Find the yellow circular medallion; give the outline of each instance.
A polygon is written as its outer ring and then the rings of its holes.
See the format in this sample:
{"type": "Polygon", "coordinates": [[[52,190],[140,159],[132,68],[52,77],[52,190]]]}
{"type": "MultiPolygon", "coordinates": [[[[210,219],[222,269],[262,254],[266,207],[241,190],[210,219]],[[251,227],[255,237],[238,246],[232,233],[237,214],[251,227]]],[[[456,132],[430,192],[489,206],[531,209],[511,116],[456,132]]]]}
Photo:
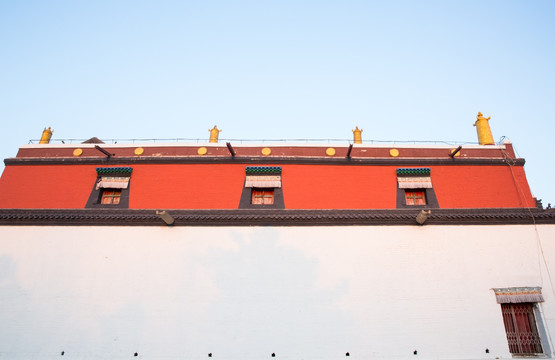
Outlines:
{"type": "Polygon", "coordinates": [[[200,147],[197,151],[198,155],[205,155],[207,152],[207,148],[205,147],[200,147]]]}
{"type": "Polygon", "coordinates": [[[331,148],[327,148],[326,150],[326,154],[329,156],[334,156],[336,152],[335,149],[330,147],[331,148]]]}
{"type": "Polygon", "coordinates": [[[83,150],[79,148],[78,148],[74,150],[73,153],[74,156],[80,156],[83,152],[83,150]]]}
{"type": "Polygon", "coordinates": [[[135,149],[134,152],[135,155],[142,155],[144,153],[144,149],[141,147],[139,147],[135,149]]]}
{"type": "Polygon", "coordinates": [[[396,149],[390,149],[390,156],[395,157],[399,156],[399,151],[396,149]]]}
{"type": "Polygon", "coordinates": [[[261,150],[262,154],[266,156],[271,154],[271,149],[269,148],[264,148],[261,150]]]}

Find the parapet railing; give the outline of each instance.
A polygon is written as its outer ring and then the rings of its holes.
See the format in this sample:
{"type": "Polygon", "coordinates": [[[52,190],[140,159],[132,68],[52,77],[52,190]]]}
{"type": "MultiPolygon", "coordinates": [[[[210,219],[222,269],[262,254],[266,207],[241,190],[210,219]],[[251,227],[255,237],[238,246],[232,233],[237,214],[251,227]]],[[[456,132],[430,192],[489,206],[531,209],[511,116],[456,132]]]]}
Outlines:
{"type": "MultiPolygon", "coordinates": [[[[293,143],[319,144],[334,143],[338,143],[353,144],[353,139],[336,139],[332,138],[328,139],[250,139],[220,138],[218,143],[223,144],[229,142],[234,144],[267,143],[280,143],[284,144],[293,143]]],[[[208,139],[204,138],[163,138],[159,139],[149,138],[138,138],[134,139],[100,139],[104,144],[124,144],[147,143],[208,143],[208,139]]],[[[445,141],[423,140],[381,140],[371,139],[369,140],[362,140],[362,144],[370,145],[375,144],[425,144],[448,145],[478,145],[478,142],[458,141],[445,141]]],[[[81,144],[89,139],[51,139],[50,144],[54,143],[63,144],[81,144]]],[[[32,139],[27,143],[32,144],[39,144],[40,139],[32,139]]],[[[504,137],[497,143],[501,144],[504,137]]]]}

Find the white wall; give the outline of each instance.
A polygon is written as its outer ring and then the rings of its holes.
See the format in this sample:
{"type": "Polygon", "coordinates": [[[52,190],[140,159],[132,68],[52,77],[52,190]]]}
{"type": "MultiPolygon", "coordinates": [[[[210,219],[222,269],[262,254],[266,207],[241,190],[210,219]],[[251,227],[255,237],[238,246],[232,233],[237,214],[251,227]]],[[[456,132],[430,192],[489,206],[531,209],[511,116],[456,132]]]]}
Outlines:
{"type": "Polygon", "coordinates": [[[392,227],[220,227],[0,227],[0,357],[12,359],[41,359],[62,358],[113,359],[133,358],[134,351],[143,359],[208,359],[207,353],[214,353],[213,359],[271,359],[270,354],[275,351],[277,359],[345,359],[345,353],[350,351],[350,358],[471,359],[510,358],[500,310],[491,287],[542,286],[546,301],[542,305],[548,329],[555,335],[555,307],[554,294],[542,255],[542,249],[551,273],[555,276],[555,225],[529,226],[424,226],[392,227]]]}

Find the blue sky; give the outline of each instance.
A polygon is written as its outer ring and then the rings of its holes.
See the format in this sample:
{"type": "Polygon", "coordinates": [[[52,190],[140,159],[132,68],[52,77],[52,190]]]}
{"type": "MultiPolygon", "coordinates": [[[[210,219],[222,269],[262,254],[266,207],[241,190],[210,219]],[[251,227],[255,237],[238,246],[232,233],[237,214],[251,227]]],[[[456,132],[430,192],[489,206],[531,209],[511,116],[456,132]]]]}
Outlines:
{"type": "Polygon", "coordinates": [[[555,188],[549,179],[555,177],[549,147],[555,125],[555,2],[551,1],[285,1],[4,1],[0,2],[0,117],[4,129],[0,135],[0,158],[14,157],[19,146],[39,137],[44,127],[52,126],[55,139],[84,139],[96,136],[102,139],[153,138],[206,138],[213,124],[223,129],[222,139],[350,139],[355,125],[364,129],[364,140],[429,140],[463,142],[477,141],[474,123],[478,110],[491,117],[490,124],[496,141],[505,136],[512,141],[519,155],[527,159],[526,170],[534,196],[555,204],[555,188]]]}

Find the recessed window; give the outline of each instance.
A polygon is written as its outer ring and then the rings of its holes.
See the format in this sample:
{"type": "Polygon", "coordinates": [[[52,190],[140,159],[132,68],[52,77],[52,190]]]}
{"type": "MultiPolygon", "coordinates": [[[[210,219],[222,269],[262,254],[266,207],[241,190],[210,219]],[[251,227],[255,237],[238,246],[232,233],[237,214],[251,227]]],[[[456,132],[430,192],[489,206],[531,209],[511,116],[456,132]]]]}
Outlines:
{"type": "Polygon", "coordinates": [[[258,205],[273,205],[274,203],[274,189],[252,189],[252,191],[251,204],[258,205]]]}
{"type": "Polygon", "coordinates": [[[122,190],[109,189],[104,189],[101,195],[101,199],[100,203],[103,204],[119,204],[120,202],[122,190]]]}
{"type": "Polygon", "coordinates": [[[245,181],[240,200],[239,208],[256,208],[281,209],[285,208],[284,203],[282,187],[282,168],[278,166],[247,166],[245,169],[245,181]]]}
{"type": "Polygon", "coordinates": [[[541,291],[541,287],[514,287],[510,288],[493,288],[495,293],[497,302],[501,305],[502,314],[509,350],[514,356],[543,354],[544,352],[542,345],[542,336],[545,332],[541,319],[540,311],[538,310],[539,304],[544,301],[541,291]]]}
{"type": "Polygon", "coordinates": [[[504,324],[510,352],[515,355],[536,354],[543,353],[540,337],[537,328],[534,310],[535,303],[520,303],[516,304],[508,303],[506,304],[501,304],[504,324]]]}
{"type": "Polygon", "coordinates": [[[426,205],[425,191],[423,190],[405,190],[405,195],[406,205],[426,205]]]}
{"type": "Polygon", "coordinates": [[[397,189],[396,204],[397,208],[423,207],[430,208],[439,208],[439,204],[432,184],[431,173],[431,168],[399,168],[396,170],[397,178],[397,189]]]}
{"type": "Polygon", "coordinates": [[[95,183],[85,207],[88,208],[129,208],[129,190],[132,168],[128,167],[100,167],[96,169],[96,178],[95,183]]]}

